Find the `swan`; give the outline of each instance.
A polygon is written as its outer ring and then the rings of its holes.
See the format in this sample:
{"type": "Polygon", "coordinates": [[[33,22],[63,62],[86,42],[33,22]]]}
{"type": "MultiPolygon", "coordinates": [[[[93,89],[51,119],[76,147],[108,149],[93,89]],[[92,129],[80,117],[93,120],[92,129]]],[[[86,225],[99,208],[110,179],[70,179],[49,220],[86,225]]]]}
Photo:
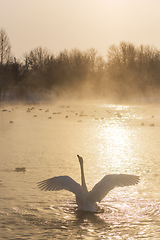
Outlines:
{"type": "Polygon", "coordinates": [[[71,192],[75,194],[76,198],[76,202],[78,206],[78,210],[88,211],[93,212],[97,212],[98,208],[97,202],[101,202],[102,199],[106,196],[109,191],[116,187],[121,187],[126,186],[138,184],[140,177],[135,175],[121,174],[112,174],[104,176],[101,181],[100,181],[95,185],[91,191],[88,191],[85,180],[83,164],[83,158],[78,155],[77,156],[79,160],[81,172],[81,185],[68,176],[59,176],[51,178],[41,181],[37,183],[40,189],[42,190],[49,191],[53,191],[66,190],[71,192]]]}

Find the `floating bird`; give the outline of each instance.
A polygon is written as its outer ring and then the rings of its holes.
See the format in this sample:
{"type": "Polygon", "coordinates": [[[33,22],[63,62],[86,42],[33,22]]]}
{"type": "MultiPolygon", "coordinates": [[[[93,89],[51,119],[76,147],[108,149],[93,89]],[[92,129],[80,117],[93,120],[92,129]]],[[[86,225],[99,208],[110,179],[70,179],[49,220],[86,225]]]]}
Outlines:
{"type": "Polygon", "coordinates": [[[17,169],[16,167],[14,171],[19,172],[25,172],[26,171],[25,167],[18,167],[17,169]]]}
{"type": "Polygon", "coordinates": [[[59,176],[47,179],[40,182],[38,182],[38,185],[41,190],[49,191],[53,191],[66,190],[71,192],[75,194],[76,198],[76,202],[78,206],[78,210],[88,211],[93,212],[97,212],[98,208],[97,202],[101,202],[102,199],[106,196],[109,191],[116,187],[121,187],[125,186],[134,185],[138,183],[139,181],[139,177],[134,175],[120,174],[114,174],[103,176],[105,177],[95,185],[91,191],[88,191],[85,180],[83,164],[83,158],[78,155],[77,156],[79,160],[81,171],[81,179],[82,185],[81,185],[68,176],[59,176]]]}

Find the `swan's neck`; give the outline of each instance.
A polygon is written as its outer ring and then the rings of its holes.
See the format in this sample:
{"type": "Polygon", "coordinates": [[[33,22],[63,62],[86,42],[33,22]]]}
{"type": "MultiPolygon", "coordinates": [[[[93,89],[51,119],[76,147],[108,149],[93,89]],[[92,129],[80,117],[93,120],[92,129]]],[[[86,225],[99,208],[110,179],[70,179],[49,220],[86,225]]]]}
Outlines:
{"type": "Polygon", "coordinates": [[[83,167],[83,163],[80,164],[81,170],[81,177],[82,187],[85,192],[89,192],[88,191],[85,180],[84,171],[83,167]]]}

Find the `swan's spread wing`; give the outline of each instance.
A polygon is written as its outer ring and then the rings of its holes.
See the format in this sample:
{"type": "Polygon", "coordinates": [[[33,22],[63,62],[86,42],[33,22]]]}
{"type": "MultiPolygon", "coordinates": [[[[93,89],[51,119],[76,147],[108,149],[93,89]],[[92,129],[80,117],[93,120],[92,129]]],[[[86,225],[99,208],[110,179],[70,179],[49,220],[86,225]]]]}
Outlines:
{"type": "Polygon", "coordinates": [[[106,175],[101,181],[97,183],[89,193],[89,197],[91,201],[96,202],[100,202],[107,194],[107,193],[115,187],[120,187],[134,185],[138,183],[139,181],[139,177],[134,175],[120,174],[113,174],[111,175],[106,175]]]}
{"type": "Polygon", "coordinates": [[[55,177],[47,179],[37,183],[39,187],[41,190],[50,191],[68,190],[69,191],[80,197],[82,196],[83,192],[81,185],[68,176],[57,176],[59,177],[55,177]]]}

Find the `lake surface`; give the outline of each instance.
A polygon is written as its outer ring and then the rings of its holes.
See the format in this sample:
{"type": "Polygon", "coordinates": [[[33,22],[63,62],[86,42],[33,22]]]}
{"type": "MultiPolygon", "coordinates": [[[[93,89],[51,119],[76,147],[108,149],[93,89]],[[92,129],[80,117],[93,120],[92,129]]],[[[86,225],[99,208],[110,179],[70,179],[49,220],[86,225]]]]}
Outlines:
{"type": "Polygon", "coordinates": [[[160,107],[155,105],[143,106],[110,105],[99,103],[77,103],[60,102],[55,104],[27,105],[1,105],[0,114],[0,231],[1,239],[98,239],[160,239],[160,107]],[[109,192],[99,205],[101,209],[98,213],[85,213],[77,211],[77,207],[74,195],[66,191],[52,192],[41,191],[37,186],[37,182],[57,175],[68,175],[80,183],[80,169],[77,154],[83,157],[87,185],[89,190],[106,174],[121,173],[140,175],[140,183],[135,186],[116,188],[109,192]],[[25,167],[26,172],[15,171],[15,169],[25,167]]]}

